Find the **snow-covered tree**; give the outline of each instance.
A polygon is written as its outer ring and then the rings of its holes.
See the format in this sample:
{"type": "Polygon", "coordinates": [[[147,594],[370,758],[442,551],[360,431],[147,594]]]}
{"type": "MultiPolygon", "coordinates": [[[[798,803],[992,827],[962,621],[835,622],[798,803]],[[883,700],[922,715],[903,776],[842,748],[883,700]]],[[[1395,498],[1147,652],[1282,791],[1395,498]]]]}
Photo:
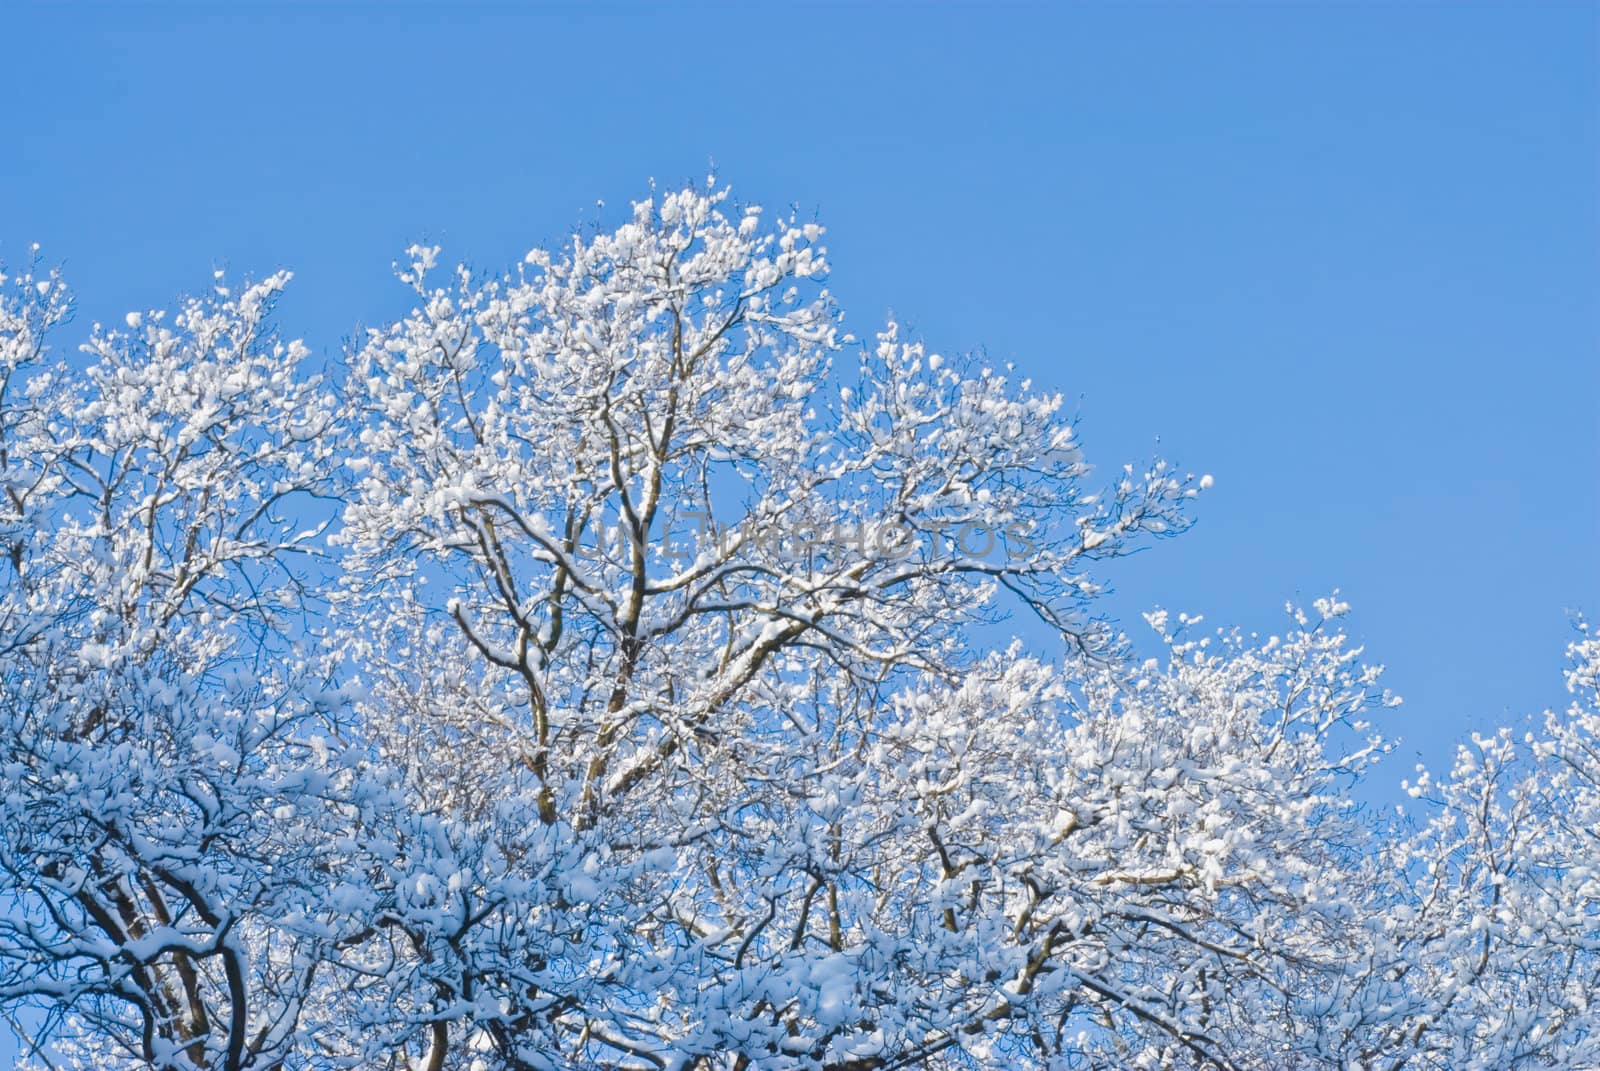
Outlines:
{"type": "Polygon", "coordinates": [[[276,340],[264,326],[268,307],[288,277],[276,276],[234,295],[221,284],[169,317],[129,315],[127,331],[95,330],[78,373],[43,366],[42,331],[66,318],[68,303],[57,279],[14,278],[0,313],[7,559],[0,609],[2,806],[0,810],[0,998],[42,1004],[62,1050],[95,1067],[130,1061],[165,1067],[269,1066],[296,1048],[296,1019],[328,928],[316,916],[320,843],[338,832],[325,805],[332,787],[311,758],[322,682],[310,619],[316,597],[300,559],[317,552],[304,501],[326,490],[333,407],[315,379],[297,374],[305,347],[276,340]]]}
{"type": "Polygon", "coordinates": [[[1447,778],[1420,777],[1413,819],[1378,819],[1350,791],[1388,747],[1367,719],[1393,702],[1337,626],[1347,607],[1326,599],[1263,639],[1151,614],[1152,643],[1124,638],[1095,611],[1106,561],[1187,526],[1185,505],[1206,483],[1157,463],[1095,476],[1057,397],[978,359],[939,356],[889,323],[864,345],[843,330],[817,224],[742,207],[714,183],[648,197],[617,230],[584,232],[501,276],[439,271],[437,249],[413,247],[400,271],[414,310],[361,338],[324,384],[306,347],[277,338],[267,316],[286,275],[93,331],[82,358],[52,365],[44,341],[72,309],[60,280],[35,270],[0,282],[0,776],[0,999],[44,1066],[216,1071],[358,1067],[449,1069],[1340,1068],[1568,1067],[1596,1063],[1596,819],[1600,814],[1600,644],[1573,645],[1575,705],[1532,738],[1476,740],[1447,778]]]}

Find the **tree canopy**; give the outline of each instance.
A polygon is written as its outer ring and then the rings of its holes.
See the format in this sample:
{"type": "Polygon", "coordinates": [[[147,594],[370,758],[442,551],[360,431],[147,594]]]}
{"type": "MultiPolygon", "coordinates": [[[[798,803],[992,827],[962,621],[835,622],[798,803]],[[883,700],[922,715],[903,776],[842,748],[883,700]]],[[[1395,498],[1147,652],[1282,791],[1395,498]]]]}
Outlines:
{"type": "Polygon", "coordinates": [[[1533,733],[1473,738],[1450,771],[1418,774],[1406,818],[1363,809],[1353,790],[1389,747],[1374,719],[1395,702],[1341,631],[1336,597],[1290,613],[1279,636],[1249,636],[1154,612],[1152,659],[1096,610],[1110,560],[1186,527],[1188,503],[1208,482],[1159,463],[1100,471],[1088,466],[1059,396],[977,358],[940,356],[890,322],[868,342],[844,332],[818,224],[742,206],[713,183],[648,196],[615,231],[588,230],[500,275],[440,269],[438,249],[413,246],[398,273],[415,306],[327,363],[272,327],[286,273],[95,328],[77,356],[50,350],[73,309],[62,279],[36,262],[0,279],[0,999],[38,1067],[212,1071],[614,1069],[1185,1068],[1487,1069],[1600,1066],[1600,642],[1580,628],[1568,653],[1573,705],[1533,733]]]}

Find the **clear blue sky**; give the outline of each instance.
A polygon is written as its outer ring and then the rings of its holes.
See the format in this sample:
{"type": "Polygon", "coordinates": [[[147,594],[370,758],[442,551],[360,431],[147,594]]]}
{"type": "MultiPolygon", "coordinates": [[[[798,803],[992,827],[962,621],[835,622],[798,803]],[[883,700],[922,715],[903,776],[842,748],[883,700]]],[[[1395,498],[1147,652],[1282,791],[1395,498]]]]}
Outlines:
{"type": "Polygon", "coordinates": [[[281,321],[330,353],[358,322],[400,312],[406,297],[387,267],[410,240],[441,241],[449,255],[498,268],[609,205],[717,168],[744,199],[814,210],[830,229],[835,288],[859,333],[871,331],[890,307],[940,349],[982,348],[1074,398],[1091,458],[1106,466],[1159,451],[1216,479],[1193,531],[1113,570],[1120,614],[1159,604],[1254,628],[1276,628],[1282,603],[1340,587],[1357,608],[1353,626],[1408,701],[1391,726],[1407,738],[1397,778],[1418,754],[1438,763],[1466,733],[1563,700],[1559,672],[1571,608],[1600,613],[1600,62],[1600,8],[1587,5],[1285,3],[1256,6],[1109,7],[717,6],[495,8],[7,5],[0,16],[8,95],[0,137],[0,257],[15,263],[32,240],[64,264],[81,297],[80,327],[204,287],[214,266],[257,275],[285,265],[298,273],[281,321]]]}

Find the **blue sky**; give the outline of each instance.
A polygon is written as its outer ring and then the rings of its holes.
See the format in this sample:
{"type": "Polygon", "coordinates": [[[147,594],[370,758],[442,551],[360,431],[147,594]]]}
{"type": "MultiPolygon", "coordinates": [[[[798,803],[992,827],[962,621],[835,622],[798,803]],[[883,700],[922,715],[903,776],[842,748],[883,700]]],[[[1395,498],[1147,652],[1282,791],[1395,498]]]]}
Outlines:
{"type": "Polygon", "coordinates": [[[406,307],[388,266],[413,239],[443,243],[447,256],[499,268],[585,219],[610,219],[653,178],[671,184],[717,169],[743,199],[813,211],[829,228],[834,287],[857,333],[871,333],[890,308],[940,350],[983,349],[1072,398],[1091,460],[1112,466],[1156,452],[1217,478],[1192,532],[1112,569],[1115,610],[1129,619],[1155,603],[1264,631],[1280,626],[1282,604],[1340,588],[1357,609],[1352,627],[1408,702],[1388,727],[1406,737],[1397,779],[1419,755],[1437,764],[1465,734],[1564,701],[1559,673],[1571,610],[1600,611],[1600,7],[1572,5],[1289,3],[1251,6],[819,6],[506,7],[6,6],[0,15],[9,97],[0,137],[0,259],[16,263],[33,240],[64,265],[81,299],[78,329],[207,285],[214,266],[236,275],[295,270],[280,322],[329,353],[357,326],[406,307]]]}

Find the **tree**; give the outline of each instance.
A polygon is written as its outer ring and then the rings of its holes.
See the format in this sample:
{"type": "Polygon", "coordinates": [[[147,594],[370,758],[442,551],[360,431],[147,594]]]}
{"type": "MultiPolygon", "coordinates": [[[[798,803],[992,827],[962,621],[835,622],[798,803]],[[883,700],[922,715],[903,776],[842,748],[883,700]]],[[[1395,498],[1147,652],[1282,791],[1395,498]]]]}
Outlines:
{"type": "MultiPolygon", "coordinates": [[[[820,226],[739,207],[715,184],[649,197],[616,231],[583,233],[506,275],[438,274],[436,249],[414,247],[401,274],[416,308],[353,346],[331,388],[267,324],[285,275],[129,320],[128,331],[94,331],[81,367],[47,367],[43,337],[71,311],[59,279],[23,274],[0,305],[0,461],[6,488],[0,829],[0,1003],[27,1013],[41,1063],[173,1069],[452,1068],[1360,1067],[1567,1066],[1593,1059],[1594,918],[1595,708],[1554,716],[1521,756],[1505,736],[1469,753],[1411,823],[1376,821],[1348,792],[1387,747],[1365,718],[1393,701],[1336,626],[1346,607],[1329,599],[1264,641],[1151,616],[1163,656],[1149,660],[1094,612],[1102,563],[1186,527],[1185,505],[1205,483],[1157,464],[1096,483],[1056,397],[975,358],[944,359],[889,325],[866,347],[849,336],[828,294],[820,226]],[[1060,644],[1032,650],[1006,636],[1007,615],[1026,615],[1060,644]]],[[[1582,641],[1574,682],[1593,688],[1593,642],[1582,641]]]]}
{"type": "Polygon", "coordinates": [[[305,348],[277,342],[263,328],[267,306],[288,278],[277,275],[234,296],[219,283],[210,298],[186,302],[175,316],[129,317],[129,332],[96,331],[86,348],[93,363],[77,377],[41,370],[43,330],[63,320],[69,307],[58,279],[16,278],[1,320],[8,570],[0,611],[5,630],[0,756],[6,784],[0,859],[7,909],[0,923],[0,997],[43,999],[70,1052],[95,1065],[129,1059],[161,1067],[270,1066],[293,1044],[290,1032],[324,933],[296,925],[319,837],[331,835],[320,776],[307,760],[320,680],[300,626],[309,596],[292,560],[312,548],[319,534],[300,530],[295,499],[324,491],[332,403],[314,380],[294,375],[305,348]]]}

